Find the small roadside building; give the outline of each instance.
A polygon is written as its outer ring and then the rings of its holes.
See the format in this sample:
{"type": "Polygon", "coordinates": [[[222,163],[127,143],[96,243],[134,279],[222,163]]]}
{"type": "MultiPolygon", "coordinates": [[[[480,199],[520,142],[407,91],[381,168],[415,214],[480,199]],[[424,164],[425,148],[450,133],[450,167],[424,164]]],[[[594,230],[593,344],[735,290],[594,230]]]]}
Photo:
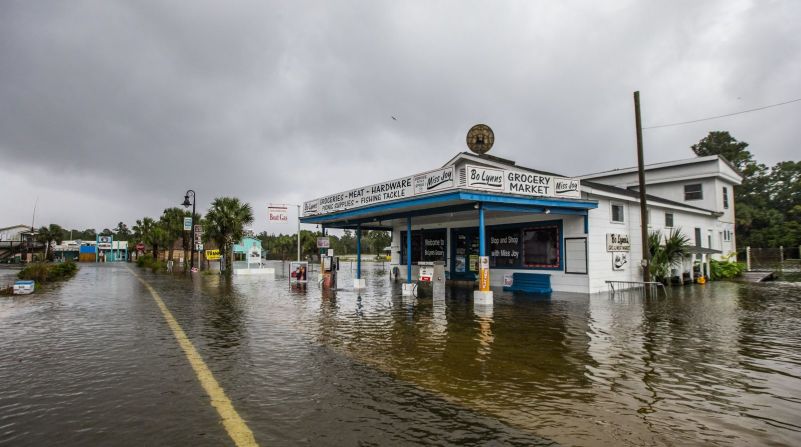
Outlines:
{"type": "MultiPolygon", "coordinates": [[[[532,276],[544,280],[553,291],[594,293],[607,290],[607,281],[642,281],[639,196],[630,181],[630,169],[577,177],[570,177],[517,165],[514,161],[489,155],[462,152],[433,170],[329,195],[305,202],[302,223],[322,225],[323,229],[339,228],[356,230],[358,240],[363,229],[392,231],[391,262],[407,282],[417,277],[419,263],[436,262],[444,264],[448,281],[480,282],[481,262],[489,269],[489,287],[498,288],[532,276]]],[[[692,271],[696,259],[708,262],[709,256],[735,252],[733,187],[740,184],[742,177],[724,158],[713,156],[647,166],[646,175],[649,230],[665,233],[676,227],[691,239],[697,256],[676,269],[677,276],[692,271]]]]}

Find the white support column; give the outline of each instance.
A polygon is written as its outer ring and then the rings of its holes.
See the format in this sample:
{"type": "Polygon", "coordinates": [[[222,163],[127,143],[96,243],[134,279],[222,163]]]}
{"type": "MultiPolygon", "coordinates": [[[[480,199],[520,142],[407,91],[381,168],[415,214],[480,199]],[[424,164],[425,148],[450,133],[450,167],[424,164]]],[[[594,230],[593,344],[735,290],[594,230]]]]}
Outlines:
{"type": "Polygon", "coordinates": [[[695,281],[694,272],[694,267],[696,260],[696,254],[694,253],[692,254],[691,255],[690,276],[690,281],[693,282],[695,281]]]}

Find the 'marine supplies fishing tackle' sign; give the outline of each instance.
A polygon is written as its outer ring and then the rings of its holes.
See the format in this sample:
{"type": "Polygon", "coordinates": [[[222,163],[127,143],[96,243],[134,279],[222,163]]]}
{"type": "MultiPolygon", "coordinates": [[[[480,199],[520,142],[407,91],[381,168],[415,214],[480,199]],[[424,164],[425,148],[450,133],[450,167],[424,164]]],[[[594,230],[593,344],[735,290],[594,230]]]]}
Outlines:
{"type": "Polygon", "coordinates": [[[530,196],[565,198],[581,198],[579,180],[554,176],[536,172],[513,169],[504,169],[473,165],[464,165],[463,174],[461,168],[458,179],[456,169],[452,166],[338,193],[305,202],[303,206],[303,216],[309,216],[327,214],[395,200],[399,200],[456,189],[475,190],[530,196]]]}

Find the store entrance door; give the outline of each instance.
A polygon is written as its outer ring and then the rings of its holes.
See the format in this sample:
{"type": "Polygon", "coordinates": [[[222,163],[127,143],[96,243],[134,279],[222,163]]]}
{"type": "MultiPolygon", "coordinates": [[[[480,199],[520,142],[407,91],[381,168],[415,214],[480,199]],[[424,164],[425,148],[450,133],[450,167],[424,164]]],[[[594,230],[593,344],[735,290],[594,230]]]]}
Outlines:
{"type": "Polygon", "coordinates": [[[479,242],[478,228],[470,227],[472,228],[459,228],[451,230],[452,252],[452,260],[451,279],[456,280],[476,280],[478,272],[479,242]]]}

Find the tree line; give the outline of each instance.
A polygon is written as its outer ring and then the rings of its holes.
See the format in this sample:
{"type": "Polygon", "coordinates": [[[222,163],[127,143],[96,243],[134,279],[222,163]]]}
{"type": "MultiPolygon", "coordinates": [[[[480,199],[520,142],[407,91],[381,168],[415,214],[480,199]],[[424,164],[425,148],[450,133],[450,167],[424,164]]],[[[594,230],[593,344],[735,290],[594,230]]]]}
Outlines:
{"type": "MultiPolygon", "coordinates": [[[[189,251],[195,239],[192,231],[183,231],[184,217],[193,217],[193,223],[203,225],[203,243],[213,242],[225,256],[226,271],[230,271],[233,259],[233,245],[241,240],[245,234],[245,228],[254,221],[252,206],[233,197],[221,197],[214,199],[207,213],[203,216],[178,207],[165,208],[159,218],[145,217],[137,220],[130,228],[120,221],[114,229],[104,229],[98,234],[94,229],[78,230],[67,230],[56,224],[41,227],[37,231],[37,239],[45,245],[47,258],[52,260],[52,243],[61,243],[65,240],[78,240],[95,241],[97,236],[113,236],[115,241],[129,241],[129,250],[134,250],[135,243],[143,243],[156,259],[166,249],[167,259],[173,260],[176,246],[183,250],[189,251]]],[[[272,235],[262,232],[257,236],[268,253],[268,259],[293,260],[297,257],[297,240],[295,234],[272,235]]],[[[387,231],[362,231],[362,251],[366,254],[380,254],[386,246],[390,246],[391,236],[387,231]]],[[[356,239],[353,231],[346,230],[341,237],[329,235],[330,247],[338,254],[356,254],[356,239]]],[[[323,232],[301,230],[301,254],[303,259],[318,254],[317,239],[323,232]]]]}
{"type": "MultiPolygon", "coordinates": [[[[281,260],[294,260],[297,256],[297,234],[284,234],[274,235],[262,232],[257,236],[262,242],[263,247],[268,250],[268,259],[281,260]]],[[[384,249],[391,244],[391,237],[390,232],[362,230],[362,253],[376,255],[382,254],[384,249]]],[[[330,248],[337,254],[356,254],[356,239],[355,232],[351,230],[344,230],[344,234],[340,237],[328,234],[330,248]]],[[[319,253],[317,246],[317,238],[323,236],[321,231],[300,230],[301,259],[306,259],[319,253]]]]}
{"type": "Polygon", "coordinates": [[[735,188],[735,215],[737,246],[742,247],[748,246],[757,247],[796,247],[801,245],[801,161],[782,161],[771,167],[758,162],[748,148],[748,143],[737,140],[725,131],[712,131],[697,144],[692,146],[693,151],[697,156],[721,155],[733,164],[744,176],[742,185],[735,188]]]}

